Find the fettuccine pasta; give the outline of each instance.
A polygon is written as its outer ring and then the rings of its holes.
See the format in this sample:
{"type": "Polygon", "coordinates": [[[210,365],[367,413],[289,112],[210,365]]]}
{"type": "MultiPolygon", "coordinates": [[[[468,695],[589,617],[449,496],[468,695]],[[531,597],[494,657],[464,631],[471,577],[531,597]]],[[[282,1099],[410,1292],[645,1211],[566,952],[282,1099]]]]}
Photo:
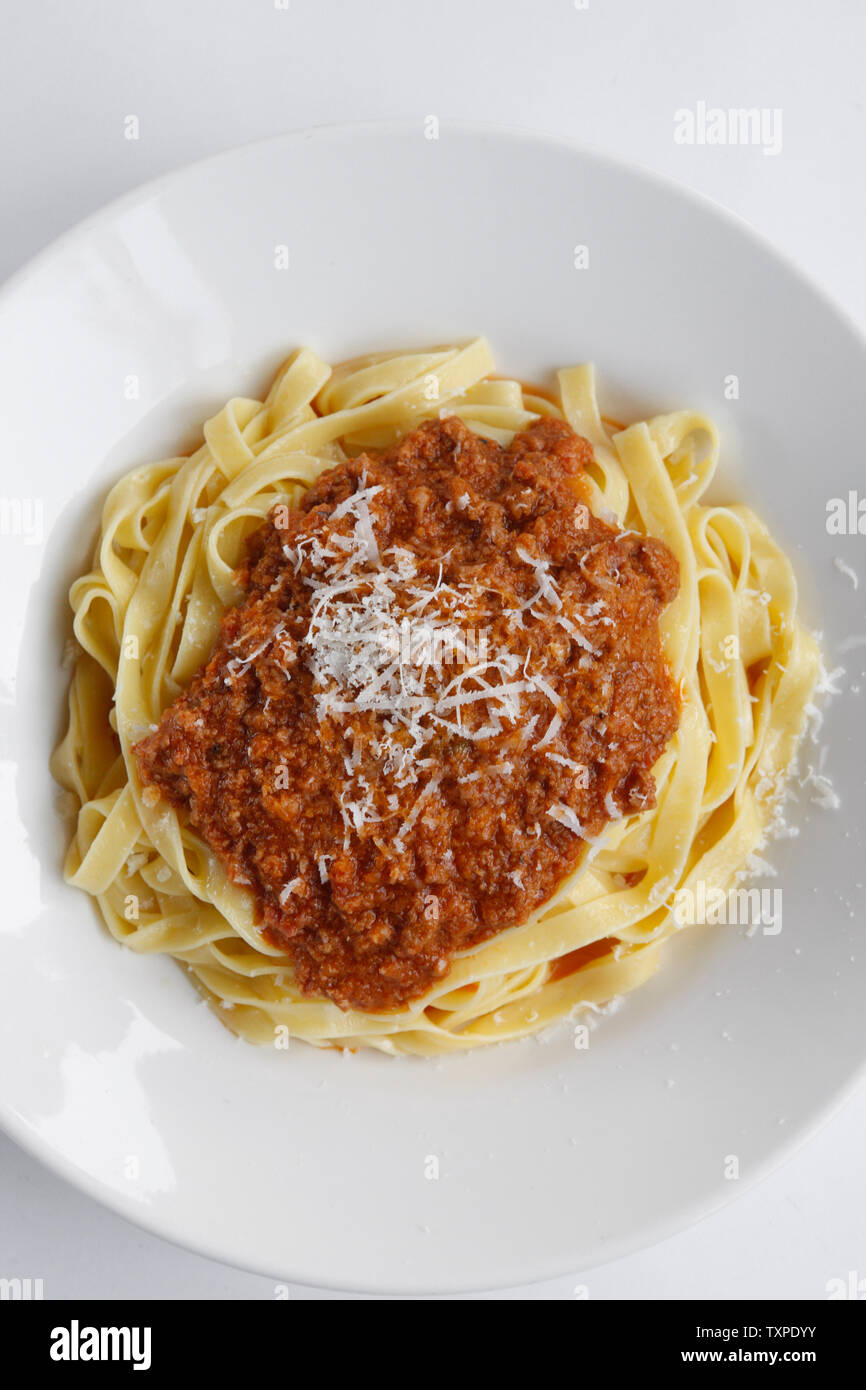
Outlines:
{"type": "Polygon", "coordinates": [[[54,757],[53,773],[76,797],[79,810],[65,869],[67,881],[95,897],[111,936],[134,952],[168,954],[185,966],[222,1021],[247,1041],[268,1044],[292,1037],[312,1044],[430,1055],[518,1038],[609,1003],[644,983],[658,967],[665,943],[682,925],[672,908],[683,891],[731,887],[766,836],[778,809],[820,667],[819,649],[798,621],[796,583],[790,563],[755,513],[744,505],[709,505],[701,501],[716,469],[720,443],[711,419],[688,409],[617,428],[600,415],[592,366],[564,368],[551,397],[497,376],[487,343],[481,338],[456,346],[366,357],[331,368],[307,348],[295,353],[280,370],[264,401],[234,398],[204,426],[204,441],[194,454],[136,468],[111,488],[91,570],[71,587],[75,637],[81,649],[70,692],[68,730],[54,757]],[[660,618],[663,650],[682,699],[679,726],[654,769],[656,805],[612,821],[581,865],[531,918],[456,956],[446,974],[423,996],[398,1009],[373,1014],[301,992],[286,955],[264,936],[252,901],[178,809],[145,796],[132,749],[210,657],[224,611],[243,597],[236,573],[247,538],[280,502],[293,507],[326,470],[363,450],[385,450],[423,421],[454,413],[475,433],[504,445],[541,416],[561,417],[594,447],[587,478],[591,510],[619,527],[663,540],[679,564],[679,592],[660,618]]]}

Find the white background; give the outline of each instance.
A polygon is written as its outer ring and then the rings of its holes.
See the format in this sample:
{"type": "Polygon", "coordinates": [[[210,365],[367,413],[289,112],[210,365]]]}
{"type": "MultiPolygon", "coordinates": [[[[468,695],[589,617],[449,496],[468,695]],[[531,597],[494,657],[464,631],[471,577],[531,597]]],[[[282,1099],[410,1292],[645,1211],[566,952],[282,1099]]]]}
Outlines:
{"type": "MultiPolygon", "coordinates": [[[[472,0],[72,0],[62,7],[3,2],[4,76],[0,100],[0,279],[102,203],[180,164],[277,131],[330,122],[398,117],[422,122],[427,115],[505,123],[558,133],[647,165],[706,193],[750,221],[822,284],[866,330],[864,64],[866,60],[866,4],[851,0],[587,0],[472,0]],[[759,147],[682,146],[673,141],[674,111],[706,106],[780,109],[783,150],[770,157],[759,147]],[[124,120],[134,114],[140,121],[140,140],[124,139],[124,120]]],[[[567,1279],[494,1297],[569,1299],[584,1284],[591,1298],[824,1298],[829,1279],[866,1278],[866,1216],[861,1177],[866,1170],[866,1092],[861,1094],[777,1174],[714,1217],[645,1253],[567,1279]]],[[[71,1190],[0,1135],[0,1276],[43,1278],[45,1297],[271,1298],[274,1283],[194,1256],[138,1231],[71,1190]]],[[[335,1297],[298,1288],[295,1298],[335,1297]]]]}

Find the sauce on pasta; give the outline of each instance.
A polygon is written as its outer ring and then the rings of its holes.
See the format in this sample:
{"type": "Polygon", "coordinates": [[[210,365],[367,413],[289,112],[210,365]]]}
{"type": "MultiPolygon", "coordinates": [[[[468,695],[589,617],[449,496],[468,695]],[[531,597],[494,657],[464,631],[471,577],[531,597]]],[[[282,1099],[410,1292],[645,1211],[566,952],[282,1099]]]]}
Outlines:
{"type": "Polygon", "coordinates": [[[266,936],[289,955],[301,990],[355,1009],[388,1012],[425,993],[458,953],[518,924],[550,899],[609,820],[654,806],[653,766],[679,723],[680,697],[661,652],[658,619],[679,588],[678,563],[663,542],[614,527],[590,512],[581,478],[593,449],[563,421],[544,417],[503,448],[450,417],[424,424],[384,454],[365,453],[325,471],[296,508],[278,506],[250,539],[241,577],[247,597],[224,615],[213,656],[135,750],[144,787],[182,808],[233,878],[255,896],[266,936]]]}

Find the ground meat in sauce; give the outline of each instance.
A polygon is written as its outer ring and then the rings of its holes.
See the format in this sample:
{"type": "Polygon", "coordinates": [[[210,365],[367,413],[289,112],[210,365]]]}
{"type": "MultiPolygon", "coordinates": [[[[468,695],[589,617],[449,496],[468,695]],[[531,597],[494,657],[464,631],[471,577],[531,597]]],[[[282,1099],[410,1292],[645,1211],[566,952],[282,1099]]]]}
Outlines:
{"type": "Polygon", "coordinates": [[[321,476],[297,509],[278,508],[251,538],[241,576],[248,597],[222,618],[221,636],[210,660],[135,750],[143,782],[183,809],[233,877],[254,894],[268,940],[286,951],[302,991],[370,1012],[398,1009],[444,976],[455,954],[519,923],[548,900],[610,818],[653,806],[652,767],[678,725],[680,700],[660,649],[658,619],[678,589],[678,562],[662,542],[615,529],[588,511],[581,473],[592,460],[592,447],[558,419],[542,419],[502,449],[451,417],[424,424],[391,450],[342,462],[321,476]],[[410,612],[452,631],[484,633],[494,663],[467,678],[472,659],[440,669],[412,667],[422,724],[392,695],[403,656],[365,676],[362,630],[371,614],[410,612]],[[355,587],[334,596],[341,571],[355,587]]]}

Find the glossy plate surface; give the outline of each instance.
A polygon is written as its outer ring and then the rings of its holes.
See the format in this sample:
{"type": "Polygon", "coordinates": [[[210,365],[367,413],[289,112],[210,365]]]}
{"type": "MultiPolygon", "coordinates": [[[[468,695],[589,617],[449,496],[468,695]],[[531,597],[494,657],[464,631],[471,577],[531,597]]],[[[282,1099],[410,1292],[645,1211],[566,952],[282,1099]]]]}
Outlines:
{"type": "Polygon", "coordinates": [[[863,536],[827,534],[826,504],[861,487],[866,347],[842,315],[745,226],[683,190],[569,145],[527,134],[443,125],[435,141],[419,126],[333,128],[279,137],[177,172],[103,211],[43,254],[0,295],[0,452],[4,469],[0,575],[3,835],[0,997],[6,1044],[0,1053],[1,1120],[12,1135],[73,1182],[136,1222],[199,1251],[285,1279],[352,1290],[453,1291],[517,1284],[587,1266],[660,1238],[722,1204],[784,1157],[852,1087],[866,1063],[866,952],[861,948],[864,792],[861,678],[866,640],[863,595],[834,562],[862,570],[863,536]],[[828,667],[845,666],[821,736],[842,812],[824,811],[802,792],[798,836],[773,846],[784,928],[773,936],[732,927],[691,930],[673,944],[661,974],[594,1031],[589,1051],[576,1050],[568,1027],[552,1037],[432,1062],[320,1052],[297,1043],[287,1054],[248,1048],[219,1026],[172,961],[137,957],[109,941],[86,897],[62,884],[59,868],[66,840],[46,762],[64,720],[67,583],[87,564],[107,486],[135,464],[191,445],[203,420],[233,394],[258,394],[291,348],[307,343],[332,362],[368,350],[450,341],[482,331],[491,339],[500,371],[539,381],[557,366],[595,359],[604,407],[620,419],[695,405],[719,420],[725,449],[717,496],[754,501],[796,558],[810,624],[824,631],[828,667]],[[725,1178],[728,1156],[739,1158],[739,1181],[725,1178]]]}

